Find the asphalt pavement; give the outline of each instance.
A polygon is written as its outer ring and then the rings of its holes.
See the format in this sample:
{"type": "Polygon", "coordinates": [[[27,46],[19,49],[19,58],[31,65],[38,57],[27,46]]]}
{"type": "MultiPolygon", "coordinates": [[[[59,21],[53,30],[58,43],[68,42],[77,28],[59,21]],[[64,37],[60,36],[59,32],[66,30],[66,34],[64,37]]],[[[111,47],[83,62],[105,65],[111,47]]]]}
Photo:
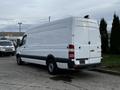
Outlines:
{"type": "Polygon", "coordinates": [[[54,75],[49,75],[45,66],[38,65],[32,64],[27,64],[20,66],[16,64],[15,56],[8,56],[4,57],[0,57],[0,90],[120,90],[120,76],[113,75],[97,72],[93,71],[89,71],[85,70],[77,72],[76,71],[62,70],[59,74],[52,76],[54,75]]]}

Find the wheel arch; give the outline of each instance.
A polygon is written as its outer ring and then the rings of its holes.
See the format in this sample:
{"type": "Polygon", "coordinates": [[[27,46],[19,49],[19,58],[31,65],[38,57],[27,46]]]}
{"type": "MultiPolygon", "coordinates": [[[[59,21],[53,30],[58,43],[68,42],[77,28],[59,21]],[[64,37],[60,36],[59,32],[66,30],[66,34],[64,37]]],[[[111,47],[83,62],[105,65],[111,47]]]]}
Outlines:
{"type": "Polygon", "coordinates": [[[19,57],[21,55],[18,53],[17,52],[16,57],[19,57]]]}
{"type": "Polygon", "coordinates": [[[50,53],[47,57],[46,62],[46,66],[49,62],[54,61],[55,61],[55,57],[51,54],[50,53]]]}

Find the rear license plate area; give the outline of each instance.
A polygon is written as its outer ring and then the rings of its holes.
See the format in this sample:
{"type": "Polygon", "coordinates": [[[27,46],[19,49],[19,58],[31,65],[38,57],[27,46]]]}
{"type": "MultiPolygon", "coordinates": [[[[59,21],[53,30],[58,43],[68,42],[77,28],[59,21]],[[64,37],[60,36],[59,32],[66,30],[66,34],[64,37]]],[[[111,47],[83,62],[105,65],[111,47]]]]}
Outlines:
{"type": "Polygon", "coordinates": [[[85,60],[80,60],[80,64],[85,64],[85,60]]]}

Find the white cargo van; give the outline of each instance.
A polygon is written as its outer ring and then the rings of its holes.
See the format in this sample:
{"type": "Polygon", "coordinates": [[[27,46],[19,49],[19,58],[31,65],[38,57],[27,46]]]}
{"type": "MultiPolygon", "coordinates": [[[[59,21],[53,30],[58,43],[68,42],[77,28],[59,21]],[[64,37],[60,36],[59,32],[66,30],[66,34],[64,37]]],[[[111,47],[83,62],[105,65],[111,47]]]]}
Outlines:
{"type": "Polygon", "coordinates": [[[101,43],[99,29],[97,22],[97,21],[94,20],[77,17],[70,17],[64,19],[53,21],[49,23],[43,24],[28,30],[23,37],[22,42],[17,50],[16,59],[17,57],[17,62],[19,65],[24,63],[22,62],[26,62],[38,64],[47,65],[48,69],[48,72],[51,74],[55,74],[55,73],[58,68],[67,69],[72,69],[85,68],[89,66],[96,66],[100,64],[101,62],[101,43]]]}

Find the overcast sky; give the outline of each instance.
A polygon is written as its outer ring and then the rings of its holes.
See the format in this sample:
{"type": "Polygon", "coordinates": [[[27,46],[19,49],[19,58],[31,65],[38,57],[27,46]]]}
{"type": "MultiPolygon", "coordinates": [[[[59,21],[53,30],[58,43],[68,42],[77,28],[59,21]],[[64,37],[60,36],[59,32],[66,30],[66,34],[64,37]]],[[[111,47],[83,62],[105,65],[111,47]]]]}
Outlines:
{"type": "Polygon", "coordinates": [[[43,21],[48,20],[48,16],[51,16],[51,20],[53,20],[59,18],[70,16],[78,16],[82,17],[85,15],[89,14],[91,18],[93,18],[99,20],[103,17],[108,21],[108,25],[109,24],[111,23],[114,12],[116,12],[120,17],[120,0],[0,0],[0,31],[7,26],[12,24],[16,24],[19,22],[21,22],[25,24],[35,23],[43,21]]]}

